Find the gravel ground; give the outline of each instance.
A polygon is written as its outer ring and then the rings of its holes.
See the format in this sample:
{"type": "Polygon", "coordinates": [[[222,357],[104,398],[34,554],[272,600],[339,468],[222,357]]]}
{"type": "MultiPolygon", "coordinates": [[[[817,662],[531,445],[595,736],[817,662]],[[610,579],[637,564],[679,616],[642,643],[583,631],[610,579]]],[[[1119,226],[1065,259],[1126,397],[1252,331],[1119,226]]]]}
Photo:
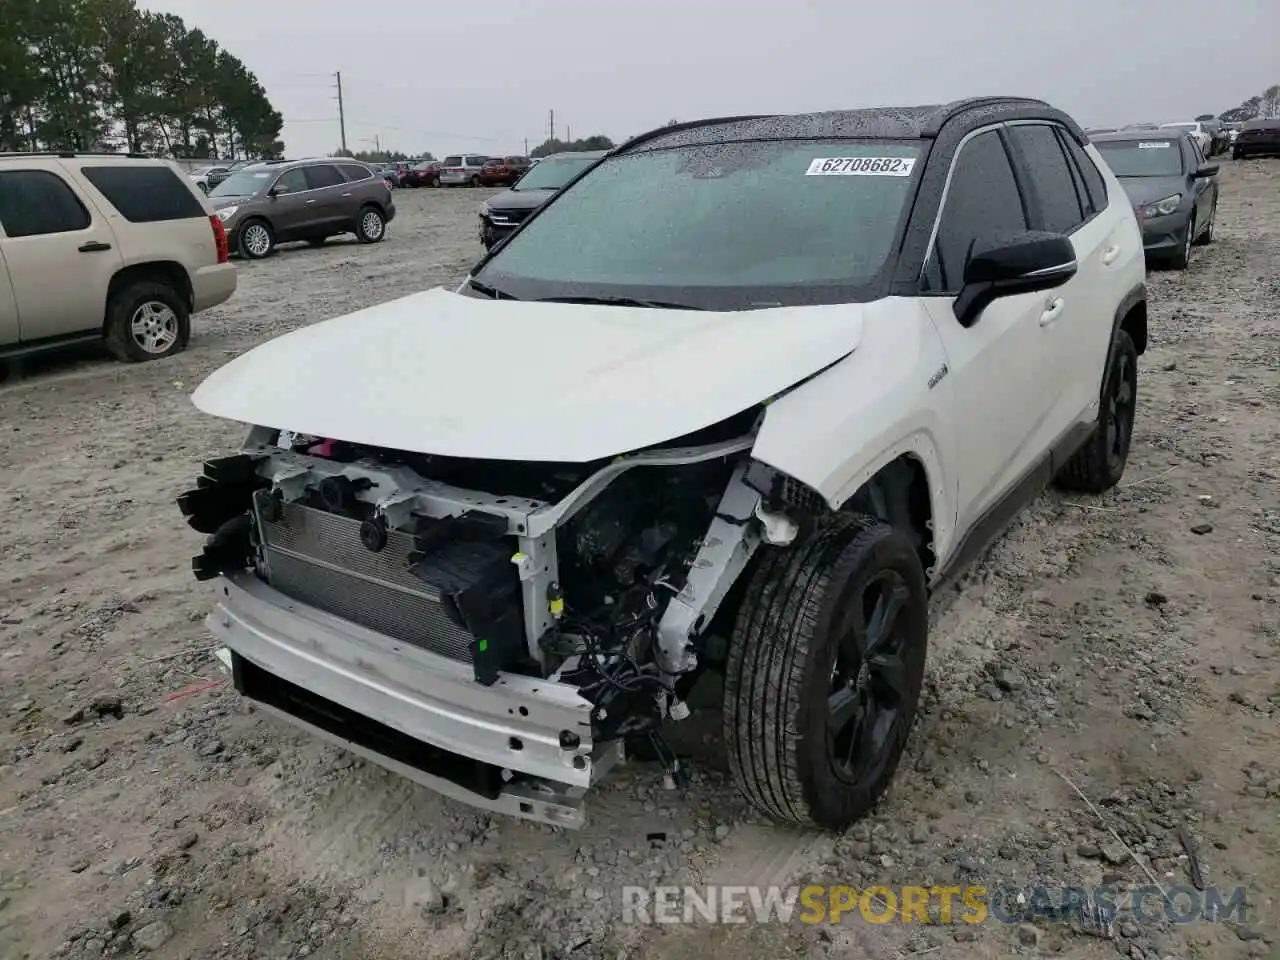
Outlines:
{"type": "Polygon", "coordinates": [[[1143,358],[1138,430],[1124,486],[1096,501],[1046,493],[953,594],[939,598],[925,707],[900,776],[877,813],[840,838],[804,836],[757,821],[736,796],[715,743],[715,706],[701,709],[675,733],[694,757],[694,789],[685,797],[663,791],[652,767],[633,764],[593,800],[589,827],[575,834],[479,815],[254,715],[219,678],[201,621],[212,600],[188,573],[200,539],[182,524],[173,499],[192,482],[201,460],[238,444],[240,429],[201,418],[187,400],[196,383],[225,360],[277,333],[438,284],[454,284],[480,253],[472,225],[483,191],[404,191],[386,243],[286,249],[268,262],[243,264],[234,300],[197,318],[191,349],[170,361],[127,367],[88,354],[53,358],[0,387],[0,498],[6,510],[0,541],[0,956],[154,956],[200,958],[640,957],[1003,957],[1019,954],[1132,958],[1273,956],[1280,777],[1280,337],[1280,162],[1223,163],[1219,237],[1183,274],[1151,274],[1151,351],[1143,358]],[[854,884],[1065,884],[1189,882],[1178,832],[1193,838],[1207,883],[1249,890],[1251,922],[1114,928],[1100,936],[1065,924],[959,926],[883,924],[640,927],[618,923],[623,884],[818,881],[854,884]],[[1074,783],[1137,856],[1133,861],[1072,787],[1074,783]]]}

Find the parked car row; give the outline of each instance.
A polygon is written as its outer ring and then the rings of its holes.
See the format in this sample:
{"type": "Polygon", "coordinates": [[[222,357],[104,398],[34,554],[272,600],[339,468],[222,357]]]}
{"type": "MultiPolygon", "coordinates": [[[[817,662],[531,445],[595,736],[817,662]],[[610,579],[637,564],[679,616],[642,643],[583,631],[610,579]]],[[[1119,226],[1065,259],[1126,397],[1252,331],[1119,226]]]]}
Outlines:
{"type": "Polygon", "coordinates": [[[1219,190],[1219,165],[1210,161],[1198,138],[1181,125],[1170,125],[1156,130],[1136,130],[1092,135],[1092,141],[1126,191],[1142,229],[1145,254],[1150,260],[1181,269],[1188,267],[1194,245],[1206,245],[1214,241],[1219,190]]]}
{"type": "Polygon", "coordinates": [[[1197,121],[1178,121],[1160,124],[1146,122],[1134,123],[1118,128],[1095,128],[1087,131],[1090,136],[1117,133],[1130,134],[1143,131],[1176,130],[1191,136],[1199,145],[1205,156],[1210,158],[1230,151],[1234,160],[1257,156],[1280,155],[1280,118],[1251,120],[1241,123],[1226,123],[1217,120],[1197,121]]]}

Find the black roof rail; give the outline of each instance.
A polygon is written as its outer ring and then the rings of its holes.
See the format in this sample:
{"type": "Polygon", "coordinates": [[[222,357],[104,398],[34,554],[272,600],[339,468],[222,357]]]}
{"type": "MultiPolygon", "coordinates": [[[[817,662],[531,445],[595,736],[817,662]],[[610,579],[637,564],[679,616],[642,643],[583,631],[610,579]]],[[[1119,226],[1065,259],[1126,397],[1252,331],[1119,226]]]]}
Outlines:
{"type": "Polygon", "coordinates": [[[978,108],[1004,105],[1043,108],[1059,112],[1045,101],[1033,98],[1012,96],[983,96],[967,98],[951,102],[940,106],[935,117],[924,125],[921,132],[925,137],[936,137],[942,126],[961,113],[978,108]]]}
{"type": "Polygon", "coordinates": [[[684,122],[657,128],[635,136],[607,152],[613,154],[621,153],[638,145],[666,134],[705,127],[767,118],[774,114],[756,114],[724,117],[684,122]]]}
{"type": "Polygon", "coordinates": [[[0,153],[0,158],[11,157],[40,157],[63,158],[90,157],[108,157],[132,159],[160,159],[149,154],[141,153],[125,153],[101,151],[4,151],[0,153]]]}

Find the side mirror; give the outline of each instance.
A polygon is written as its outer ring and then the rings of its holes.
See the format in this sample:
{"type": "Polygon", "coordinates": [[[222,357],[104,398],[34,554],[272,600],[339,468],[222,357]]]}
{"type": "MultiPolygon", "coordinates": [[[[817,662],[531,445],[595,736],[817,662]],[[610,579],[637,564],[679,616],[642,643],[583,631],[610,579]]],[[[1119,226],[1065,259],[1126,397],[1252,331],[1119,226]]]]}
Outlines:
{"type": "Polygon", "coordinates": [[[1193,172],[1191,176],[1195,179],[1208,178],[1218,175],[1221,165],[1215,164],[1204,166],[1193,172]]]}
{"type": "Polygon", "coordinates": [[[971,327],[989,304],[1000,297],[1048,290],[1061,286],[1076,274],[1078,267],[1073,246],[1065,235],[1045,232],[1028,232],[1014,235],[975,241],[965,266],[963,286],[953,305],[954,313],[962,326],[971,327]]]}

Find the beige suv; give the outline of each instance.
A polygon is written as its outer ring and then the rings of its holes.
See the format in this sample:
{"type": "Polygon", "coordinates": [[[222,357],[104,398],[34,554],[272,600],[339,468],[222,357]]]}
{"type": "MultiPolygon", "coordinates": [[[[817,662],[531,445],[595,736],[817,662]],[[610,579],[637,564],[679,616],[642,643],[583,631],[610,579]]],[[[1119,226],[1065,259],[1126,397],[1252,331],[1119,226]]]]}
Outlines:
{"type": "Polygon", "coordinates": [[[190,315],[226,301],[237,288],[236,268],[229,261],[225,230],[197,189],[170,161],[120,155],[0,153],[0,357],[11,357],[102,337],[119,360],[140,361],[170,356],[184,349],[190,336],[190,315]]]}

